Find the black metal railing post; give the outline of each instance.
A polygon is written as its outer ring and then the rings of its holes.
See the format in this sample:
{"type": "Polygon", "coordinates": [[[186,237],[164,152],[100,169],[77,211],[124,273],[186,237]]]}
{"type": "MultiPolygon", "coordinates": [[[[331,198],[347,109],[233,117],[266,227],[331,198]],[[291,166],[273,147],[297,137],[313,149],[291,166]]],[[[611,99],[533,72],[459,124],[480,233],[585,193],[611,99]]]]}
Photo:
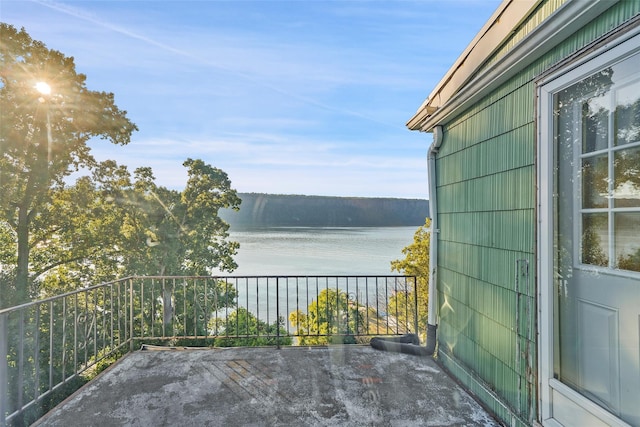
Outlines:
{"type": "Polygon", "coordinates": [[[163,278],[161,282],[162,284],[162,299],[163,303],[162,307],[163,311],[163,322],[162,326],[163,330],[163,335],[171,335],[166,332],[173,332],[172,321],[173,317],[172,296],[172,291],[176,287],[167,285],[167,281],[163,278]]]}
{"type": "Polygon", "coordinates": [[[133,282],[133,277],[129,281],[129,325],[130,329],[129,334],[129,350],[132,351],[134,350],[134,315],[133,282]]]}
{"type": "Polygon", "coordinates": [[[419,325],[418,306],[419,308],[418,301],[418,294],[417,281],[417,277],[413,277],[414,287],[414,319],[414,333],[418,335],[419,328],[418,330],[419,325]]]}
{"type": "Polygon", "coordinates": [[[7,359],[8,349],[7,319],[8,315],[0,314],[0,427],[6,427],[6,416],[8,409],[8,366],[9,360],[7,359]]]}
{"type": "Polygon", "coordinates": [[[24,405],[23,397],[24,399],[24,362],[25,330],[24,326],[25,320],[25,309],[21,309],[20,313],[18,329],[18,337],[17,344],[18,362],[17,371],[18,375],[17,380],[17,408],[22,408],[24,405]]]}
{"type": "Polygon", "coordinates": [[[280,311],[279,290],[279,277],[277,277],[276,280],[276,343],[277,349],[281,349],[280,340],[280,311]]]}

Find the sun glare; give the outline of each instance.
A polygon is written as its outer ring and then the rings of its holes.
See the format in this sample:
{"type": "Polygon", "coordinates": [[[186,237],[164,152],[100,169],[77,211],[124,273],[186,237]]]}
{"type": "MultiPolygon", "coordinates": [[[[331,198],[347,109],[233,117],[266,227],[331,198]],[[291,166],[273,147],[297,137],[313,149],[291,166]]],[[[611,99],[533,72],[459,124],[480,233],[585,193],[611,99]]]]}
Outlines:
{"type": "Polygon", "coordinates": [[[44,95],[49,95],[51,92],[51,87],[45,82],[37,82],[35,86],[35,89],[44,95]]]}

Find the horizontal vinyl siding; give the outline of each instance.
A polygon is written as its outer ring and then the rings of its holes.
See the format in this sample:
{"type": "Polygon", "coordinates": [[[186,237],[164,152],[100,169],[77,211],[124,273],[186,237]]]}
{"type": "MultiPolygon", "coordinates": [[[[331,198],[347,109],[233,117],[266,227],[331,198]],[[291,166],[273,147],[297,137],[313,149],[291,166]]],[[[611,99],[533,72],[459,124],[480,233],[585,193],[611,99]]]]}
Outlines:
{"type": "MultiPolygon", "coordinates": [[[[438,335],[440,357],[444,365],[507,424],[524,425],[536,418],[536,334],[535,237],[536,175],[535,80],[539,75],[639,12],[640,2],[623,0],[592,23],[540,58],[499,88],[456,117],[447,118],[442,145],[438,154],[436,170],[439,226],[438,257],[439,326],[438,335]],[[528,260],[528,275],[518,275],[519,260],[528,260]]],[[[564,0],[552,0],[541,5],[531,18],[515,31],[513,37],[491,61],[497,60],[562,4],[564,0]]]]}

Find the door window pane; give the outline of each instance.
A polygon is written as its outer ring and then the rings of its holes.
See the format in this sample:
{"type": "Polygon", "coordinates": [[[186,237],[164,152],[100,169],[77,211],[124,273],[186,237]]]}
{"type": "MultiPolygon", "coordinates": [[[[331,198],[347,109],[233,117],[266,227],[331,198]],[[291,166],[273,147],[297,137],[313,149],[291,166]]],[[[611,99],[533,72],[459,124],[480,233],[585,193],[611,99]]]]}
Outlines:
{"type": "Polygon", "coordinates": [[[608,127],[609,115],[609,111],[603,103],[602,97],[590,99],[584,102],[582,107],[583,121],[583,153],[591,152],[606,149],[608,146],[609,125],[608,127]]]}
{"type": "Polygon", "coordinates": [[[621,89],[616,92],[616,107],[615,111],[616,131],[616,138],[615,143],[617,146],[640,141],[640,80],[621,89]]]}
{"type": "Polygon", "coordinates": [[[617,267],[621,269],[640,272],[640,212],[615,213],[615,251],[617,267]]]}
{"type": "Polygon", "coordinates": [[[607,214],[596,213],[594,214],[584,214],[582,224],[581,255],[581,260],[583,264],[607,267],[609,262],[608,251],[609,238],[608,233],[608,218],[607,214]]]}
{"type": "Polygon", "coordinates": [[[613,195],[615,207],[640,207],[640,147],[636,148],[619,150],[615,152],[614,159],[614,184],[613,195]]]}
{"type": "Polygon", "coordinates": [[[582,159],[582,204],[583,208],[606,208],[608,205],[608,197],[608,156],[605,154],[582,159]]]}

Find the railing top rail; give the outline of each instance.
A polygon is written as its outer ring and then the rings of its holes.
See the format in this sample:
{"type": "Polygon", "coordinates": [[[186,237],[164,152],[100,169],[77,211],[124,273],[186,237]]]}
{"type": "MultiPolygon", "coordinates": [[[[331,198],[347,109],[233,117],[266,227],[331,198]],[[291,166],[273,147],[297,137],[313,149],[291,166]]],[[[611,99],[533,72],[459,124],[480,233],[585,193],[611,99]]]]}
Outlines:
{"type": "Polygon", "coordinates": [[[385,275],[379,274],[334,274],[330,275],[326,274],[312,274],[308,275],[302,274],[283,274],[261,275],[235,275],[231,274],[229,275],[192,276],[131,276],[119,280],[132,279],[214,279],[237,278],[375,278],[414,278],[417,277],[412,275],[390,274],[385,275]]]}
{"type": "Polygon", "coordinates": [[[59,299],[77,294],[112,285],[121,282],[128,280],[133,277],[128,277],[124,278],[118,279],[111,281],[105,282],[100,284],[88,286],[71,291],[56,295],[32,301],[15,306],[10,307],[2,309],[0,309],[0,315],[10,312],[27,308],[31,306],[45,303],[59,299]]]}

